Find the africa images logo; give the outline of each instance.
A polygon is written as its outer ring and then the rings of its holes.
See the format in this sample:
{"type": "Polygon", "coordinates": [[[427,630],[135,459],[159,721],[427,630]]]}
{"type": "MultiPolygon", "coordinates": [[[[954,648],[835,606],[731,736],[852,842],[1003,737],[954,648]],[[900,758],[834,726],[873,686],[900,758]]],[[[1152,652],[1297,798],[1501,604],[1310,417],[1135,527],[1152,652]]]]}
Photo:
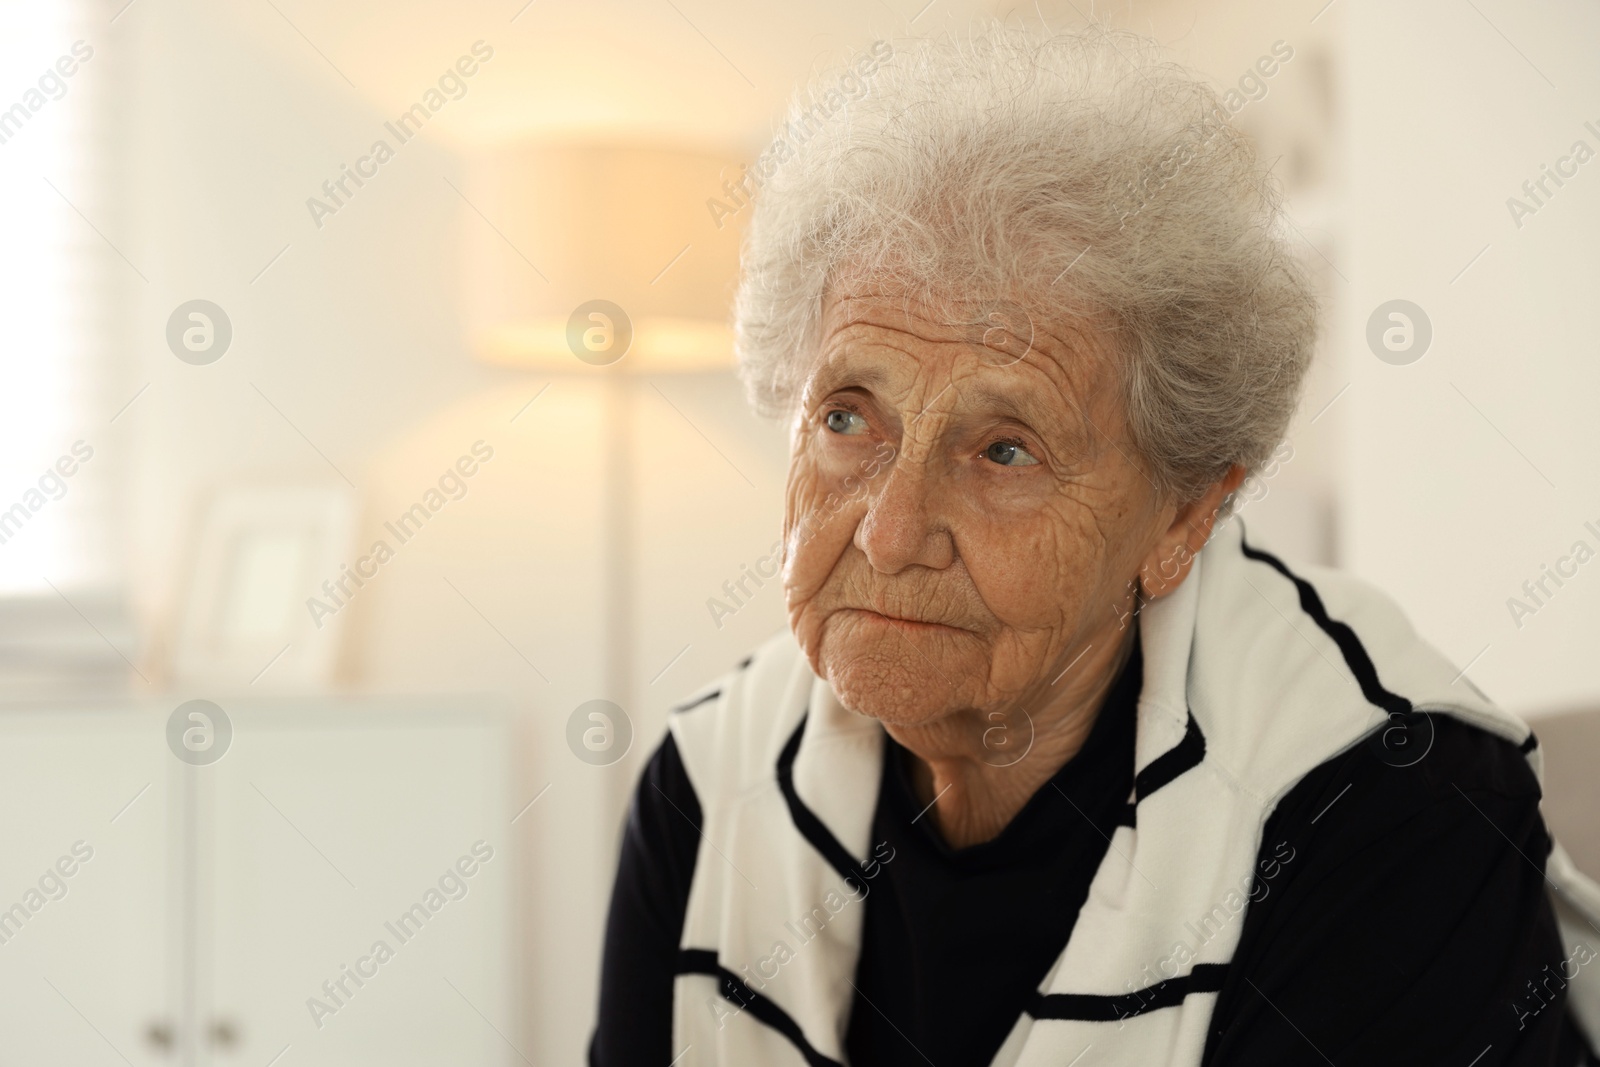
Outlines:
{"type": "Polygon", "coordinates": [[[231,745],[233,730],[230,718],[220,706],[209,700],[197,699],[180,704],[170,715],[166,725],[166,738],[169,749],[180,761],[195,766],[209,765],[221,759],[231,745]]]}

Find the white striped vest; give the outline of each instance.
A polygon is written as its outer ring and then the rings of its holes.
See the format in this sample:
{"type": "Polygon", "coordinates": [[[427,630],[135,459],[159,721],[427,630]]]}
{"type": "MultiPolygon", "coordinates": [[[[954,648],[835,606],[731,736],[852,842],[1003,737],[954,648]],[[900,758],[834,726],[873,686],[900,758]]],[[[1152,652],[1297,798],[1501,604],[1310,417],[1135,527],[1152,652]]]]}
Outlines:
{"type": "MultiPolygon", "coordinates": [[[[1429,714],[1449,714],[1522,745],[1537,776],[1543,759],[1524,722],[1496,708],[1413,630],[1390,599],[1346,575],[1318,570],[1310,581],[1247,545],[1237,521],[1216,533],[1177,592],[1146,607],[1139,620],[1145,672],[1137,709],[1133,826],[1118,827],[1062,953],[993,1061],[996,1065],[1067,1065],[1093,1047],[1094,1062],[1195,1067],[1200,1062],[1221,979],[1244,924],[1230,923],[1194,951],[1174,952],[1194,939],[1185,926],[1251,883],[1267,816],[1306,772],[1360,742],[1386,720],[1425,746],[1429,714]]],[[[883,733],[876,721],[843,708],[786,632],[673,716],[670,729],[703,811],[702,839],[689,896],[674,992],[674,1066],[842,1064],[865,906],[859,899],[876,863],[869,841],[881,775],[883,733]]],[[[1545,866],[1565,944],[1595,937],[1600,925],[1600,887],[1576,870],[1557,843],[1545,866]]],[[[1586,968],[1568,986],[1569,1008],[1592,1047],[1600,1045],[1600,969],[1586,968]]]]}

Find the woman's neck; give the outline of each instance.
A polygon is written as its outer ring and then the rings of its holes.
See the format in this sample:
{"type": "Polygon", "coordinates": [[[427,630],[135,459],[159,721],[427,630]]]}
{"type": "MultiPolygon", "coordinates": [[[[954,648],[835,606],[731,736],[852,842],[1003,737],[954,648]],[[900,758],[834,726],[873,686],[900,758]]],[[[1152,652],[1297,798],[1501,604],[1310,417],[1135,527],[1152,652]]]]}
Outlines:
{"type": "Polygon", "coordinates": [[[960,849],[996,838],[1038,790],[1078,753],[1088,738],[1100,710],[1132,652],[1136,632],[1131,628],[1099,634],[1085,647],[1071,649],[1070,666],[1052,681],[1043,680],[1022,700],[1003,710],[968,709],[920,726],[885,725],[889,735],[913,755],[910,768],[914,792],[948,845],[960,849]]]}

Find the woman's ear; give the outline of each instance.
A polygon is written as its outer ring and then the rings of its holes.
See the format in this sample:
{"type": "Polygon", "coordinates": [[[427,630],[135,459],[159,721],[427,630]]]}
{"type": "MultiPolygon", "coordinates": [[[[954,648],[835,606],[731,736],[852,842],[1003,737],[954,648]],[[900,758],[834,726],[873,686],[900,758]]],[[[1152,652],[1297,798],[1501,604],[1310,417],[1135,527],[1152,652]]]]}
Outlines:
{"type": "Polygon", "coordinates": [[[1224,502],[1242,483],[1248,472],[1242,465],[1233,465],[1221,479],[1210,486],[1197,498],[1178,507],[1168,528],[1157,540],[1139,571],[1140,588],[1145,600],[1153,600],[1171,593],[1180,586],[1191,569],[1194,559],[1207,542],[1224,502]]]}

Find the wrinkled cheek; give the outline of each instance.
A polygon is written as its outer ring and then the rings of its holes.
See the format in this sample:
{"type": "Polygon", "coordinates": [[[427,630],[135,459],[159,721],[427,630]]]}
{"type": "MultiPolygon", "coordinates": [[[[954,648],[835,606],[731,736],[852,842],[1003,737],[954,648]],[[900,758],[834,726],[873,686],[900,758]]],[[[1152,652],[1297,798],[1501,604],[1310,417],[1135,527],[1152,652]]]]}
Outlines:
{"type": "MultiPolygon", "coordinates": [[[[798,631],[804,625],[803,616],[834,576],[839,562],[851,543],[856,529],[866,511],[865,486],[857,483],[851,493],[840,478],[831,486],[816,478],[792,479],[786,506],[784,537],[785,551],[783,583],[791,621],[798,631]]],[[[825,602],[840,599],[834,596],[823,598],[825,602]]],[[[814,619],[811,625],[820,625],[821,619],[814,619]]]]}
{"type": "Polygon", "coordinates": [[[785,546],[785,586],[796,593],[821,588],[849,544],[865,510],[861,497],[831,492],[804,494],[792,499],[787,510],[784,534],[785,546]]]}
{"type": "MultiPolygon", "coordinates": [[[[1080,625],[1087,607],[1099,600],[1107,561],[1078,525],[1043,513],[1031,524],[986,525],[980,535],[968,539],[963,559],[985,601],[1009,632],[1036,640],[1056,639],[1080,625]]],[[[1110,598],[1103,607],[1110,611],[1110,598]]]]}

